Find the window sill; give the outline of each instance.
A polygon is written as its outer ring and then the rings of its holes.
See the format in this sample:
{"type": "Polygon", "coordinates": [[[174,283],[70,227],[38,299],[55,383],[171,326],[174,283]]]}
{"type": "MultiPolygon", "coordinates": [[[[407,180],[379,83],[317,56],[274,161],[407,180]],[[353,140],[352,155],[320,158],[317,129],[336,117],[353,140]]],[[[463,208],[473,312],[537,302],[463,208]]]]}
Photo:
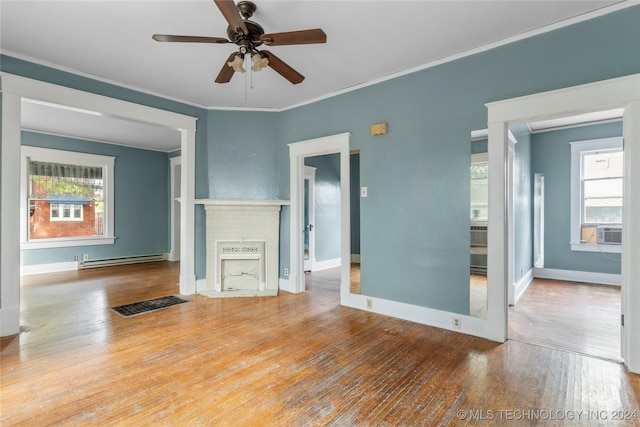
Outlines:
{"type": "Polygon", "coordinates": [[[622,253],[622,245],[600,244],[571,243],[571,250],[574,251],[594,252],[609,253],[622,253]]]}
{"type": "Polygon", "coordinates": [[[66,238],[46,239],[42,239],[26,242],[22,242],[20,246],[20,250],[41,249],[51,248],[72,247],[85,246],[104,245],[115,244],[115,237],[89,237],[87,238],[66,238]]]}

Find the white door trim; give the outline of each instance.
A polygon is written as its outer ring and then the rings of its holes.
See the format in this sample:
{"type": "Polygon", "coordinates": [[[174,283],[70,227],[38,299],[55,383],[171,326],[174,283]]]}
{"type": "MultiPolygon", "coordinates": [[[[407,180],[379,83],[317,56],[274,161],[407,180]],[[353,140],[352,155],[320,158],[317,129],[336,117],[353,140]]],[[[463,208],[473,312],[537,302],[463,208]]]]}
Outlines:
{"type": "Polygon", "coordinates": [[[177,177],[175,171],[176,166],[181,165],[181,156],[177,156],[169,159],[170,173],[170,242],[169,261],[180,261],[180,224],[175,222],[176,214],[176,202],[180,207],[181,200],[179,194],[176,194],[175,182],[177,177]]]}
{"type": "Polygon", "coordinates": [[[507,339],[507,266],[504,261],[509,255],[508,223],[510,219],[506,211],[507,125],[613,108],[624,108],[623,126],[624,144],[624,180],[622,275],[622,311],[625,318],[625,325],[622,329],[622,356],[628,369],[632,372],[640,373],[640,284],[640,263],[634,261],[640,257],[640,223],[629,219],[640,217],[640,198],[635,197],[640,191],[640,73],[619,78],[496,102],[488,103],[489,141],[489,198],[488,289],[487,337],[502,342],[507,339]]]}
{"type": "Polygon", "coordinates": [[[290,162],[290,195],[291,203],[290,226],[290,274],[289,279],[295,292],[304,292],[303,255],[303,242],[302,238],[303,220],[303,169],[305,157],[337,153],[340,154],[341,221],[341,260],[342,264],[341,279],[341,304],[346,305],[349,297],[350,267],[350,178],[349,171],[350,164],[349,151],[350,132],[336,135],[289,144],[290,162]]]}
{"type": "Polygon", "coordinates": [[[181,249],[180,294],[191,294],[195,292],[194,201],[195,197],[195,142],[196,118],[138,104],[52,84],[7,73],[0,73],[0,86],[2,93],[2,186],[0,195],[2,208],[0,223],[2,237],[0,255],[0,293],[1,297],[0,318],[0,336],[19,334],[20,278],[20,256],[19,231],[20,227],[19,200],[19,186],[14,184],[20,180],[21,110],[22,97],[101,113],[108,116],[160,126],[180,131],[181,135],[182,177],[181,184],[181,249]]]}

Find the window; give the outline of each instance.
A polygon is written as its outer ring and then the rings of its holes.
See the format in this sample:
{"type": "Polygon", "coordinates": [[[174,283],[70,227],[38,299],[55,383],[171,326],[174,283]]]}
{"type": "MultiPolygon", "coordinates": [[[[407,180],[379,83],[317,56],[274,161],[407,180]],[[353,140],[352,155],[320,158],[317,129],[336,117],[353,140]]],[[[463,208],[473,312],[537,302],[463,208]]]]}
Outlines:
{"type": "Polygon", "coordinates": [[[22,164],[23,176],[21,188],[21,237],[22,249],[112,244],[114,240],[113,233],[113,182],[114,157],[22,146],[22,164]]]}
{"type": "Polygon", "coordinates": [[[82,204],[64,204],[50,203],[50,221],[83,221],[83,208],[82,204]]]}
{"type": "Polygon", "coordinates": [[[477,224],[485,225],[488,220],[488,157],[487,153],[471,154],[470,179],[470,196],[471,204],[470,217],[472,225],[477,224]]]}
{"type": "Polygon", "coordinates": [[[621,247],[613,245],[599,245],[597,240],[598,226],[607,225],[622,225],[623,189],[623,155],[622,138],[608,138],[596,140],[571,142],[571,242],[572,250],[590,250],[610,252],[619,252],[621,247]]]}

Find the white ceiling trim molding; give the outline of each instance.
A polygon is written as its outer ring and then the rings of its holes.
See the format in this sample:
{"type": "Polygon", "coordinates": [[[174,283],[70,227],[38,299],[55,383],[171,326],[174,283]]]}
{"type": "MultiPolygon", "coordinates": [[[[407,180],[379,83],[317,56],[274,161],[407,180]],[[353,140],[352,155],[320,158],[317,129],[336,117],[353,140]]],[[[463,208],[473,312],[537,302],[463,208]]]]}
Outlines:
{"type": "Polygon", "coordinates": [[[64,100],[63,105],[79,110],[94,112],[98,115],[102,115],[149,124],[160,126],[179,131],[187,129],[195,130],[196,118],[168,111],[145,106],[124,100],[118,100],[105,96],[53,84],[0,71],[0,76],[3,91],[7,91],[20,94],[22,98],[26,98],[41,101],[55,105],[62,105],[60,100],[64,100]],[[153,118],[149,115],[149,110],[154,110],[153,118]]]}
{"type": "Polygon", "coordinates": [[[0,54],[10,56],[14,58],[61,71],[98,81],[104,83],[112,85],[164,99],[177,102],[199,108],[207,109],[207,106],[171,96],[141,88],[136,86],[105,78],[89,73],[81,71],[54,63],[46,61],[10,51],[5,50],[0,52],[0,54]]]}
{"type": "Polygon", "coordinates": [[[617,3],[574,17],[562,20],[552,24],[529,31],[469,50],[396,73],[350,86],[338,91],[280,108],[232,107],[222,107],[210,106],[182,99],[117,81],[56,64],[6,50],[0,52],[12,57],[73,74],[138,92],[196,107],[214,111],[243,111],[266,112],[280,112],[285,111],[344,94],[353,91],[417,72],[512,43],[605,15],[637,5],[635,1],[624,0],[617,3]]]}
{"type": "Polygon", "coordinates": [[[506,45],[568,26],[612,13],[639,4],[636,2],[628,1],[624,0],[611,6],[606,7],[552,24],[492,43],[435,61],[399,72],[384,77],[359,84],[316,98],[279,109],[278,111],[284,111],[302,106],[343,94],[390,80],[437,66],[473,55],[484,52],[506,45]]]}
{"type": "Polygon", "coordinates": [[[32,129],[28,127],[23,126],[21,130],[28,132],[37,134],[48,135],[58,137],[78,140],[119,146],[129,148],[141,150],[152,151],[164,153],[169,153],[181,150],[179,148],[171,149],[169,150],[152,148],[150,147],[141,147],[138,145],[128,144],[95,138],[89,137],[72,136],[67,133],[62,133],[32,129]]]}

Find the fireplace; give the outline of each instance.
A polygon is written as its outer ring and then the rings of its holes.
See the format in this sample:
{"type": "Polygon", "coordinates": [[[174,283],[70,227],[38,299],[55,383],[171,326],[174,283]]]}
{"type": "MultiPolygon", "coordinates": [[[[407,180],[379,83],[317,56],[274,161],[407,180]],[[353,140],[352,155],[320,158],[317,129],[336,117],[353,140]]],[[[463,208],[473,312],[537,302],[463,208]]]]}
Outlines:
{"type": "Polygon", "coordinates": [[[276,296],[279,288],[279,240],[280,210],[282,205],[289,202],[276,200],[253,201],[233,200],[201,200],[196,202],[204,204],[206,216],[206,287],[197,289],[200,294],[213,297],[254,296],[276,296]]]}
{"type": "Polygon", "coordinates": [[[249,241],[245,242],[239,241],[218,241],[216,254],[217,258],[217,267],[216,282],[214,286],[216,291],[236,291],[250,289],[256,289],[262,291],[266,290],[265,264],[264,266],[265,254],[265,241],[249,241]]]}

